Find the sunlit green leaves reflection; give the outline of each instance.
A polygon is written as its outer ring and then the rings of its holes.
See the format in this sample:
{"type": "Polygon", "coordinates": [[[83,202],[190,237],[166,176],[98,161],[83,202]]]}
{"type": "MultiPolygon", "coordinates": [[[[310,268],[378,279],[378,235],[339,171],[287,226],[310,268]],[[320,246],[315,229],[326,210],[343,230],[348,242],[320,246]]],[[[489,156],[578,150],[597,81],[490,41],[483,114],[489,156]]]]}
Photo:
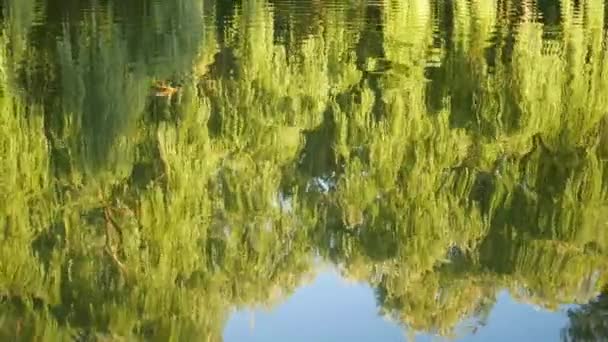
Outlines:
{"type": "MultiPolygon", "coordinates": [[[[406,329],[452,335],[457,324],[466,318],[486,319],[499,290],[507,288],[515,298],[551,309],[563,303],[584,303],[593,298],[606,281],[608,202],[608,65],[603,0],[560,1],[559,28],[545,23],[552,8],[534,2],[393,0],[344,4],[303,1],[300,5],[246,0],[237,3],[187,0],[167,2],[149,0],[84,2],[79,7],[58,5],[56,1],[4,0],[2,10],[0,52],[0,338],[8,340],[170,340],[221,340],[224,322],[235,307],[277,304],[313,275],[319,259],[334,263],[344,277],[364,281],[374,287],[381,312],[399,321],[406,329]],[[161,96],[151,88],[163,84],[177,89],[171,96],[161,96]]],[[[571,313],[570,337],[583,332],[601,305],[603,297],[571,313]]]]}

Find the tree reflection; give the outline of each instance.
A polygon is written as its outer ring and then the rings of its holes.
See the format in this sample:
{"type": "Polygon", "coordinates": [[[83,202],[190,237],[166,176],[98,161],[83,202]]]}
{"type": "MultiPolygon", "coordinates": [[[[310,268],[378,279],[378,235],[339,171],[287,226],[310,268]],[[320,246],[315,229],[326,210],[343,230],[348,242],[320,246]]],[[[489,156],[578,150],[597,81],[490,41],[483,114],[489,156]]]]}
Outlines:
{"type": "MultiPolygon", "coordinates": [[[[507,1],[452,1],[391,0],[348,5],[310,0],[301,4],[244,0],[219,3],[208,1],[97,1],[63,4],[56,1],[3,0],[0,42],[0,265],[0,337],[7,340],[193,339],[221,340],[223,325],[233,307],[277,303],[312,274],[316,255],[337,264],[345,277],[365,281],[375,288],[380,309],[410,329],[450,336],[458,323],[473,316],[484,322],[499,290],[507,287],[516,298],[552,308],[564,303],[588,303],[606,280],[601,268],[607,261],[608,178],[606,166],[608,83],[603,0],[576,3],[561,0],[558,6],[507,1]],[[160,81],[180,88],[173,97],[156,96],[150,87],[160,81]],[[548,34],[558,26],[562,34],[548,34]]],[[[603,295],[573,312],[567,334],[571,339],[600,338],[603,295]]]]}
{"type": "Polygon", "coordinates": [[[598,297],[576,309],[569,310],[569,316],[570,322],[567,328],[562,332],[563,340],[568,341],[600,341],[608,338],[608,322],[607,317],[608,313],[607,296],[605,290],[598,297]]]}

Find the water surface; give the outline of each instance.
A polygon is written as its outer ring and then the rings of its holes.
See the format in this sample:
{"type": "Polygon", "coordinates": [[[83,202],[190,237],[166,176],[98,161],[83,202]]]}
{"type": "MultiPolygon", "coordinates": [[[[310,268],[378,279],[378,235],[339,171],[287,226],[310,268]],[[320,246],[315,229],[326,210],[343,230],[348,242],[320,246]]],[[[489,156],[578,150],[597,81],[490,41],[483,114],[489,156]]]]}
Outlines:
{"type": "Polygon", "coordinates": [[[607,301],[608,229],[608,104],[607,7],[604,0],[567,1],[457,0],[309,1],[107,0],[0,0],[0,340],[35,341],[267,341],[272,340],[359,341],[446,340],[591,341],[608,339],[607,301]]]}

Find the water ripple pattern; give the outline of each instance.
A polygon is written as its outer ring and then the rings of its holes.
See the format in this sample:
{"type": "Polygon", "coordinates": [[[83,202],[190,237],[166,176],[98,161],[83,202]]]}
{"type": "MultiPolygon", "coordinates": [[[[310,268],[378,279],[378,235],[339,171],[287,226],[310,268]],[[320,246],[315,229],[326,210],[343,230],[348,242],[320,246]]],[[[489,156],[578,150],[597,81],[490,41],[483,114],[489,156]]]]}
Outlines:
{"type": "Polygon", "coordinates": [[[424,334],[448,338],[472,338],[496,321],[492,312],[516,302],[528,311],[562,312],[561,326],[538,326],[542,333],[572,341],[608,339],[606,324],[608,245],[608,11],[605,0],[327,0],[129,0],[0,0],[0,341],[219,341],[234,310],[272,309],[304,292],[329,301],[357,291],[297,292],[309,282],[315,290],[340,279],[362,285],[375,309],[373,316],[391,323],[409,337],[424,334]]]}

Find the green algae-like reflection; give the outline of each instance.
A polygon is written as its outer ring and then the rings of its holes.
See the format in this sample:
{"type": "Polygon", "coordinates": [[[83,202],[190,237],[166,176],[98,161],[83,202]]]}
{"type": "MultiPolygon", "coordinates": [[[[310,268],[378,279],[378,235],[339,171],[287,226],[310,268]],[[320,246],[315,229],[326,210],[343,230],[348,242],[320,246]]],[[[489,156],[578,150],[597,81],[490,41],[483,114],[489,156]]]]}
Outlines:
{"type": "Polygon", "coordinates": [[[456,0],[313,1],[109,0],[0,0],[0,340],[49,341],[221,340],[224,326],[234,308],[277,305],[310,278],[319,259],[339,266],[341,276],[373,287],[380,312],[402,325],[404,330],[452,336],[455,327],[465,319],[486,317],[503,289],[519,300],[553,310],[564,304],[578,304],[561,336],[572,341],[608,339],[605,321],[608,254],[608,30],[605,0],[570,1],[456,0]]]}

